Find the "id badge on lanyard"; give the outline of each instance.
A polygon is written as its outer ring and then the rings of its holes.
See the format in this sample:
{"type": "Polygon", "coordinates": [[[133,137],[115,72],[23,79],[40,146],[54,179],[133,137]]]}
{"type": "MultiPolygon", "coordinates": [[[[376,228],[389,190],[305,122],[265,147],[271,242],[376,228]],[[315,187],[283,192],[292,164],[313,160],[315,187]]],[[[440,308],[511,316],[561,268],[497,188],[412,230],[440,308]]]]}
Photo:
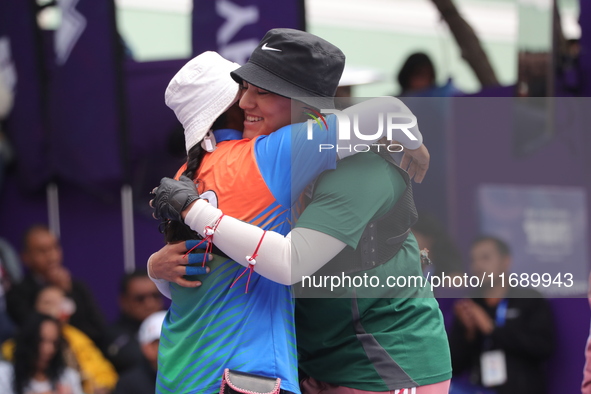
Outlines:
{"type": "MultiPolygon", "coordinates": [[[[503,350],[490,350],[482,353],[480,359],[482,384],[486,387],[492,387],[504,384],[507,380],[507,371],[505,354],[503,350]]],[[[506,319],[508,303],[508,299],[503,299],[498,305],[496,311],[495,324],[498,328],[504,326],[506,319]]]]}

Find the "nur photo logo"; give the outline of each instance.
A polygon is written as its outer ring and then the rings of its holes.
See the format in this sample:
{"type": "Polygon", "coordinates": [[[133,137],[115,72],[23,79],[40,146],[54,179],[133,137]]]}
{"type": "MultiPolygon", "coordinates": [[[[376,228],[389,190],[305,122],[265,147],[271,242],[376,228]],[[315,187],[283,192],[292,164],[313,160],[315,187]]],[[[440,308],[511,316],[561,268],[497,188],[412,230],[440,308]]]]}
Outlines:
{"type": "Polygon", "coordinates": [[[404,142],[418,140],[409,129],[417,126],[417,119],[410,111],[382,112],[371,114],[361,114],[345,110],[327,109],[321,109],[320,112],[305,106],[305,114],[311,118],[307,120],[307,139],[312,141],[314,132],[328,131],[328,123],[324,114],[335,115],[338,127],[338,144],[319,144],[319,151],[335,149],[339,151],[362,152],[370,151],[372,147],[376,147],[378,151],[385,149],[391,153],[402,152],[404,142]],[[386,137],[388,144],[376,143],[381,137],[386,137]],[[395,139],[403,144],[393,142],[395,139]],[[393,138],[396,130],[397,138],[393,138]],[[397,132],[399,129],[402,133],[397,132]]]}

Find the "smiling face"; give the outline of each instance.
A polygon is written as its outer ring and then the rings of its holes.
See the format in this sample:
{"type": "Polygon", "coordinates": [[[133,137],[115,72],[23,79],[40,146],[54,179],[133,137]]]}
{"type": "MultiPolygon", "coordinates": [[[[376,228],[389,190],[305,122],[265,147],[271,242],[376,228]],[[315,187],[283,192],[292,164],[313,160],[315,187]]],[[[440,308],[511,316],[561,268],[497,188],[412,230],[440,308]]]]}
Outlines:
{"type": "Polygon", "coordinates": [[[242,95],[240,101],[240,106],[244,111],[244,138],[251,139],[261,135],[268,135],[282,127],[291,124],[292,119],[291,112],[291,100],[260,88],[243,81],[241,87],[242,95]]]}

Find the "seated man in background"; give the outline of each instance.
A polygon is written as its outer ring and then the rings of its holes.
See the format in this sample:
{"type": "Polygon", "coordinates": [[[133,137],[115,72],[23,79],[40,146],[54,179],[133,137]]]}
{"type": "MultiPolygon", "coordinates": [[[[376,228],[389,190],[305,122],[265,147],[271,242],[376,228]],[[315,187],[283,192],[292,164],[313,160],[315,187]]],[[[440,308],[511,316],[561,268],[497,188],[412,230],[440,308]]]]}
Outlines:
{"type": "MultiPolygon", "coordinates": [[[[44,288],[39,292],[35,305],[35,312],[53,317],[59,322],[62,335],[66,343],[65,352],[67,366],[77,370],[80,376],[84,392],[90,394],[105,394],[110,392],[117,382],[118,376],[110,362],[105,358],[99,349],[89,337],[80,330],[67,323],[74,310],[75,306],[72,300],[66,297],[64,291],[60,288],[52,285],[44,288]]],[[[14,341],[10,340],[4,343],[2,347],[2,354],[8,361],[13,359],[14,341]]]]}
{"type": "Polygon", "coordinates": [[[120,284],[119,297],[120,316],[109,328],[106,338],[105,352],[119,373],[142,364],[144,359],[137,337],[140,326],[146,318],[156,312],[163,310],[164,306],[162,297],[156,286],[148,276],[146,270],[138,270],[123,277],[120,284]]]}
{"type": "Polygon", "coordinates": [[[23,239],[23,245],[21,259],[27,270],[23,280],[17,285],[12,287],[7,294],[7,308],[10,316],[17,325],[21,325],[34,308],[36,298],[40,290],[45,286],[51,284],[59,287],[76,303],[76,312],[71,316],[70,324],[84,332],[97,344],[101,343],[105,327],[104,318],[94,299],[93,295],[86,285],[82,282],[71,278],[69,272],[63,265],[63,254],[59,239],[44,225],[34,225],[27,230],[23,239]]]}
{"type": "Polygon", "coordinates": [[[159,311],[152,314],[142,322],[138,335],[138,340],[141,346],[141,351],[143,355],[141,363],[122,374],[113,394],[137,394],[154,393],[156,390],[156,376],[158,368],[158,349],[162,325],[167,311],[159,311]]]}
{"type": "Polygon", "coordinates": [[[512,288],[506,283],[502,287],[498,275],[502,273],[509,274],[511,262],[510,250],[506,243],[494,237],[485,236],[477,239],[473,242],[471,250],[471,273],[480,277],[486,272],[486,280],[492,272],[495,281],[484,284],[477,298],[458,300],[454,306],[454,319],[450,337],[450,345],[454,374],[459,374],[469,369],[472,383],[493,388],[498,394],[541,394],[547,392],[544,363],[554,352],[556,343],[554,321],[549,303],[536,291],[530,288],[512,288]]]}

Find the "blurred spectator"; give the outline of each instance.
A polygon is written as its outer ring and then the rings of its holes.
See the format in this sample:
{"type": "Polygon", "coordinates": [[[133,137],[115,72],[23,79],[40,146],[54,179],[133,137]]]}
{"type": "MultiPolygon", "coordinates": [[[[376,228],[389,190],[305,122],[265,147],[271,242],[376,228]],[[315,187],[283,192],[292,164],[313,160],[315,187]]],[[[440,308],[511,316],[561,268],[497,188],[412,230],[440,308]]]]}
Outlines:
{"type": "Polygon", "coordinates": [[[449,276],[459,275],[463,274],[463,270],[460,253],[453,241],[442,224],[433,216],[420,211],[418,220],[412,228],[412,231],[416,238],[420,250],[425,249],[429,251],[429,258],[433,265],[434,271],[433,275],[440,275],[444,273],[449,276]]]}
{"type": "Polygon", "coordinates": [[[14,155],[12,147],[7,138],[0,127],[0,190],[2,190],[2,186],[4,178],[5,169],[11,164],[14,158],[14,155]]]}
{"type": "Polygon", "coordinates": [[[157,360],[158,356],[158,350],[162,324],[166,315],[166,311],[160,311],[152,314],[144,320],[140,327],[138,335],[138,339],[143,356],[142,363],[131,369],[126,371],[121,377],[113,394],[134,394],[155,393],[156,377],[158,366],[157,360]]]}
{"type": "MultiPolygon", "coordinates": [[[[75,308],[74,302],[65,296],[63,290],[55,286],[47,286],[40,291],[35,304],[36,312],[55,318],[60,324],[61,330],[66,346],[66,363],[79,372],[84,392],[88,394],[105,394],[110,392],[114,387],[117,381],[117,374],[114,368],[88,336],[76,328],[67,323],[75,308]]],[[[8,341],[2,345],[2,353],[7,360],[12,360],[14,342],[8,341]]]]}
{"type": "Polygon", "coordinates": [[[143,364],[143,357],[137,337],[140,326],[145,319],[152,314],[163,309],[163,299],[155,284],[150,279],[145,270],[138,270],[123,277],[121,281],[119,298],[120,316],[110,328],[107,337],[106,351],[107,355],[119,373],[143,364]]]}
{"type": "Polygon", "coordinates": [[[397,80],[401,88],[400,97],[407,96],[434,97],[445,97],[456,96],[462,93],[454,86],[451,77],[446,84],[441,86],[437,86],[436,81],[436,71],[433,63],[428,55],[422,52],[416,52],[409,56],[401,68],[397,76],[397,80]]]}
{"type": "Polygon", "coordinates": [[[0,343],[4,341],[14,335],[15,330],[14,325],[12,321],[8,315],[6,310],[5,295],[5,290],[6,288],[4,280],[6,276],[5,272],[1,269],[2,267],[0,265],[0,343]]]}
{"type": "Polygon", "coordinates": [[[22,276],[21,267],[16,253],[10,244],[0,237],[0,343],[13,336],[15,332],[15,326],[8,314],[6,306],[6,294],[10,288],[21,280],[22,276]]]}
{"type": "Polygon", "coordinates": [[[110,392],[114,387],[117,381],[118,377],[113,366],[103,355],[99,349],[91,339],[80,330],[68,324],[70,317],[73,313],[75,308],[75,304],[71,299],[67,298],[64,292],[61,288],[54,286],[49,286],[40,291],[35,306],[37,312],[49,315],[57,319],[61,324],[62,330],[62,334],[73,356],[79,372],[81,376],[84,392],[90,394],[101,394],[110,392]]]}
{"type": "Polygon", "coordinates": [[[27,270],[26,274],[22,282],[11,288],[7,295],[7,305],[9,314],[17,325],[22,325],[28,315],[32,313],[37,295],[41,288],[48,284],[52,284],[63,289],[69,298],[73,299],[76,305],[76,312],[71,316],[70,323],[85,333],[97,344],[101,343],[105,328],[104,318],[96,303],[92,294],[85,284],[71,278],[69,272],[63,265],[62,248],[56,236],[45,225],[34,225],[24,234],[21,258],[27,270]]]}
{"type": "Polygon", "coordinates": [[[4,174],[4,170],[8,164],[13,160],[13,152],[10,144],[4,134],[2,127],[3,120],[6,119],[12,110],[14,95],[10,86],[4,73],[0,72],[0,190],[1,190],[4,174]]]}
{"type": "Polygon", "coordinates": [[[431,60],[427,54],[421,52],[417,52],[410,55],[405,62],[399,72],[397,78],[399,84],[401,88],[400,96],[403,96],[413,92],[427,89],[435,87],[436,79],[436,74],[434,66],[431,60]]]}
{"type": "Polygon", "coordinates": [[[14,95],[12,90],[8,83],[7,79],[4,73],[0,73],[0,121],[7,118],[12,109],[14,101],[14,95]]]}
{"type": "MultiPolygon", "coordinates": [[[[584,374],[583,381],[581,389],[582,394],[591,394],[591,329],[590,331],[590,335],[587,341],[585,355],[586,361],[584,369],[584,374]]],[[[591,307],[591,273],[589,279],[589,290],[588,299],[591,307]]]]}
{"type": "Polygon", "coordinates": [[[535,290],[528,288],[512,288],[506,285],[502,287],[497,275],[510,272],[511,258],[508,246],[501,240],[491,237],[480,237],[473,243],[471,251],[471,266],[472,274],[489,279],[488,275],[492,273],[497,280],[484,284],[480,298],[458,300],[454,306],[454,320],[450,336],[450,344],[454,374],[469,370],[471,383],[493,388],[499,394],[542,394],[547,392],[546,375],[543,362],[553,354],[555,347],[555,331],[553,317],[549,303],[535,290]]]}
{"type": "Polygon", "coordinates": [[[584,71],[580,61],[581,45],[579,39],[569,39],[566,43],[566,47],[564,53],[561,53],[559,59],[556,72],[559,86],[561,84],[566,91],[576,95],[580,95],[582,90],[582,86],[584,71]]]}
{"type": "Polygon", "coordinates": [[[10,243],[9,243],[4,239],[0,237],[0,269],[4,270],[5,276],[5,281],[9,281],[9,287],[18,284],[23,278],[23,272],[21,264],[18,257],[17,253],[10,243]]]}
{"type": "Polygon", "coordinates": [[[0,394],[83,394],[78,373],[73,369],[66,366],[63,351],[64,342],[61,336],[58,322],[53,317],[34,313],[29,318],[23,326],[15,342],[14,359],[12,364],[4,361],[0,362],[0,394]]]}

